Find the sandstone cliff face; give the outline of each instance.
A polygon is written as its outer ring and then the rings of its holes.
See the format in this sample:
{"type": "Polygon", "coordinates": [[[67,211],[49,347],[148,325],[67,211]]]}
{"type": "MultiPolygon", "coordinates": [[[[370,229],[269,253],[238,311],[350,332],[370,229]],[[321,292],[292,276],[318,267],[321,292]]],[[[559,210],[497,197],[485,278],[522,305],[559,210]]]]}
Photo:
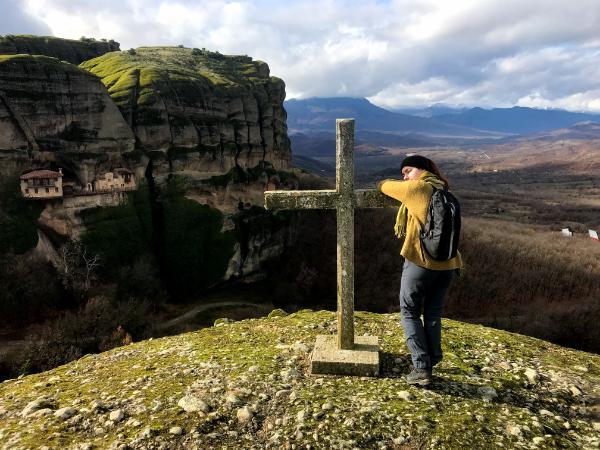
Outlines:
{"type": "Polygon", "coordinates": [[[55,162],[68,169],[84,184],[92,181],[97,171],[107,168],[122,159],[123,154],[133,150],[134,142],[133,135],[118,109],[108,95],[104,86],[96,77],[73,65],[43,56],[19,55],[5,55],[0,57],[0,155],[14,161],[27,158],[33,166],[51,162],[55,162]]]}
{"type": "Polygon", "coordinates": [[[267,160],[277,169],[285,169],[290,165],[291,153],[283,104],[285,89],[283,81],[269,75],[268,65],[245,56],[228,56],[197,49],[166,47],[149,47],[130,52],[111,53],[84,63],[80,66],[99,76],[135,133],[138,148],[153,159],[158,173],[185,172],[202,177],[225,173],[233,167],[251,168],[267,160]]]}
{"type": "Polygon", "coordinates": [[[46,36],[16,35],[7,35],[5,36],[0,36],[0,54],[20,54],[43,55],[56,58],[76,65],[86,60],[91,59],[109,52],[120,50],[119,43],[112,40],[108,41],[96,41],[92,39],[72,40],[46,36]]]}
{"type": "MultiPolygon", "coordinates": [[[[82,187],[106,171],[123,166],[135,171],[137,180],[147,186],[142,194],[153,212],[150,227],[157,236],[178,236],[182,241],[198,239],[200,226],[180,232],[166,226],[169,212],[161,206],[169,197],[169,184],[175,177],[186,181],[183,196],[223,212],[223,233],[237,233],[250,216],[256,215],[252,222],[269,221],[269,214],[252,207],[262,206],[264,189],[297,188],[295,176],[285,170],[292,164],[283,103],[285,92],[283,81],[269,75],[268,65],[245,56],[228,56],[197,49],[160,47],[139,49],[134,52],[113,52],[83,63],[79,67],[44,56],[24,55],[0,55],[0,171],[6,176],[33,167],[63,168],[66,178],[76,178],[82,187]]],[[[262,262],[281,252],[282,239],[277,230],[262,231],[257,224],[250,230],[239,231],[229,268],[224,269],[223,280],[260,272],[262,262]]],[[[83,237],[93,223],[82,223],[86,210],[121,204],[87,195],[47,202],[37,224],[72,239],[83,237]]],[[[198,213],[181,199],[177,203],[190,214],[198,213]]],[[[119,233],[123,218],[116,218],[111,232],[119,233]]]]}
{"type": "Polygon", "coordinates": [[[71,197],[53,201],[45,202],[45,207],[40,216],[38,222],[42,227],[53,230],[57,234],[75,239],[79,239],[86,230],[81,214],[82,211],[93,208],[109,207],[118,206],[127,203],[128,200],[126,192],[111,192],[102,194],[71,197]]]}

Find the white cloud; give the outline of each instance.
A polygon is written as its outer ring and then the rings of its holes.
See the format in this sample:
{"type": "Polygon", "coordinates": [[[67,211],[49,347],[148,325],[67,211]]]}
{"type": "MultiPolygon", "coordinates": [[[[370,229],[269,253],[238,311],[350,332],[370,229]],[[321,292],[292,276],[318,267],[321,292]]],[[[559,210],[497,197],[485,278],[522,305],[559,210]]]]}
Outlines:
{"type": "Polygon", "coordinates": [[[42,20],[28,14],[20,8],[19,0],[0,0],[0,35],[11,34],[27,34],[50,35],[51,31],[42,20]]]}
{"type": "Polygon", "coordinates": [[[600,111],[600,88],[595,90],[575,93],[575,94],[559,98],[548,99],[543,97],[539,92],[534,92],[517,100],[516,105],[538,108],[559,108],[574,111],[600,111]]]}
{"type": "Polygon", "coordinates": [[[284,2],[273,0],[203,0],[80,0],[25,0],[21,11],[44,24],[57,36],[77,38],[82,35],[118,40],[123,49],[145,45],[184,45],[211,49],[230,54],[246,54],[269,63],[272,73],[284,79],[289,96],[365,96],[382,105],[396,107],[438,102],[467,105],[506,106],[521,104],[600,110],[598,93],[600,89],[600,8],[597,0],[503,0],[364,0],[292,0],[284,2]]]}

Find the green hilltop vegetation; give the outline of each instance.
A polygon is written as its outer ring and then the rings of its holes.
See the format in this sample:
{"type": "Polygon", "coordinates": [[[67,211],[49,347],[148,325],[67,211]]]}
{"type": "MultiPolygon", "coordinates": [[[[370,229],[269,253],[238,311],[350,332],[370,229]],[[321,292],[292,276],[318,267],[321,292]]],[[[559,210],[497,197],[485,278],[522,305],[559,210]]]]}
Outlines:
{"type": "Polygon", "coordinates": [[[86,60],[94,58],[108,52],[116,51],[120,50],[119,43],[112,40],[107,41],[103,40],[98,41],[92,38],[87,38],[83,37],[79,40],[75,40],[46,36],[22,35],[6,35],[0,37],[0,54],[20,54],[43,55],[56,58],[77,65],[86,60]]]}
{"type": "Polygon", "coordinates": [[[402,378],[410,363],[397,314],[356,313],[356,331],[381,337],[381,377],[371,378],[336,376],[313,376],[308,374],[309,354],[317,334],[335,333],[335,313],[305,310],[289,315],[276,309],[268,317],[238,321],[218,320],[214,327],[180,335],[143,341],[95,355],[89,355],[49,371],[0,383],[0,441],[6,448],[119,448],[122,444],[132,449],[153,448],[406,448],[462,449],[467,448],[597,448],[600,443],[600,424],[593,407],[600,393],[600,356],[564,348],[529,337],[445,319],[443,337],[445,358],[438,367],[436,380],[428,390],[409,386],[402,378]]]}
{"type": "Polygon", "coordinates": [[[46,67],[66,73],[88,74],[87,72],[76,66],[69,63],[50,56],[34,54],[0,54],[0,64],[7,65],[9,71],[11,69],[11,65],[19,66],[19,70],[22,70],[22,66],[34,64],[38,64],[42,67],[46,67]]]}
{"type": "Polygon", "coordinates": [[[178,101],[188,104],[204,103],[206,90],[213,90],[218,87],[227,88],[255,83],[261,79],[269,79],[268,66],[264,62],[254,61],[249,56],[228,56],[204,50],[179,47],[143,47],[125,52],[114,52],[82,63],[81,67],[99,76],[107,87],[109,94],[120,107],[130,104],[133,98],[138,105],[149,105],[157,101],[157,94],[163,91],[169,92],[177,88],[178,101]],[[189,86],[185,92],[179,91],[185,84],[189,86]]]}

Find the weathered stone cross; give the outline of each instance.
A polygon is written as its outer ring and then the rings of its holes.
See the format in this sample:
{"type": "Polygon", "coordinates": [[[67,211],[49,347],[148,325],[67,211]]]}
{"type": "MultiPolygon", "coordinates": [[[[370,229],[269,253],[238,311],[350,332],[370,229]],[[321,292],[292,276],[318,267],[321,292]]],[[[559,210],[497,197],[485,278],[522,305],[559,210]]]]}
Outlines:
{"type": "Polygon", "coordinates": [[[270,209],[337,209],[337,342],[330,336],[318,336],[311,360],[311,369],[313,373],[328,373],[358,375],[378,375],[379,368],[378,349],[378,338],[369,336],[354,336],[354,208],[378,208],[392,206],[398,206],[398,202],[376,190],[354,190],[354,163],[353,159],[354,141],[354,119],[336,119],[336,190],[265,191],[265,208],[270,209]]]}

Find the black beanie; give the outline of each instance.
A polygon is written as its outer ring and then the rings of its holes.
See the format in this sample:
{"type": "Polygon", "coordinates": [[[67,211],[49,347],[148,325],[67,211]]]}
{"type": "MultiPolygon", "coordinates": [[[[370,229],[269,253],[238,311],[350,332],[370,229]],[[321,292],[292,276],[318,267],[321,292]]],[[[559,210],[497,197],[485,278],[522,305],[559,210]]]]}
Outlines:
{"type": "Polygon", "coordinates": [[[413,167],[431,172],[433,171],[432,161],[424,156],[416,155],[413,155],[405,157],[401,164],[401,171],[405,166],[413,167]]]}

